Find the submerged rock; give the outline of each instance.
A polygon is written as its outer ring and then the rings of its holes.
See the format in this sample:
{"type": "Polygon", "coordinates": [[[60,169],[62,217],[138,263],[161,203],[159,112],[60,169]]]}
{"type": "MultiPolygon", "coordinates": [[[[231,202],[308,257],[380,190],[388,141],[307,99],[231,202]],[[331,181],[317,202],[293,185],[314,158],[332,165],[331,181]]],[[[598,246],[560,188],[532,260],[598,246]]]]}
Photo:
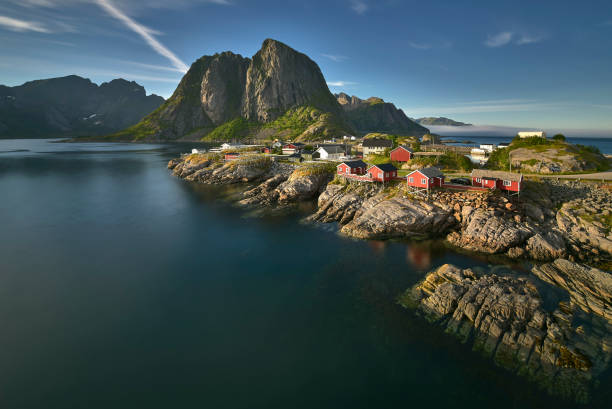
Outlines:
{"type": "Polygon", "coordinates": [[[492,358],[498,365],[513,371],[537,383],[551,393],[582,402],[588,401],[592,380],[606,369],[610,360],[612,341],[610,322],[587,315],[562,301],[552,313],[545,309],[539,291],[532,280],[525,277],[503,276],[495,274],[478,275],[470,269],[463,269],[447,264],[428,274],[424,281],[406,292],[400,299],[400,304],[421,311],[429,320],[442,326],[446,332],[455,335],[463,342],[471,342],[474,350],[492,358]]]}

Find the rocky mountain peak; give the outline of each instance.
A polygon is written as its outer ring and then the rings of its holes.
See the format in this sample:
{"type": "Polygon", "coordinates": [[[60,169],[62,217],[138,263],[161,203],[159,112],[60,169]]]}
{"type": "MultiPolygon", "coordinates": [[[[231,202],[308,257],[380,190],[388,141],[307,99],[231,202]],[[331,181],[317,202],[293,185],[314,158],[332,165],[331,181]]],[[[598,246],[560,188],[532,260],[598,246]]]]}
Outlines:
{"type": "Polygon", "coordinates": [[[242,113],[245,118],[262,122],[271,122],[290,108],[302,105],[311,105],[321,109],[339,112],[339,107],[337,102],[329,91],[325,80],[317,64],[305,55],[276,40],[268,39],[263,42],[262,48],[254,55],[246,77],[246,87],[242,109],[242,113]]]}

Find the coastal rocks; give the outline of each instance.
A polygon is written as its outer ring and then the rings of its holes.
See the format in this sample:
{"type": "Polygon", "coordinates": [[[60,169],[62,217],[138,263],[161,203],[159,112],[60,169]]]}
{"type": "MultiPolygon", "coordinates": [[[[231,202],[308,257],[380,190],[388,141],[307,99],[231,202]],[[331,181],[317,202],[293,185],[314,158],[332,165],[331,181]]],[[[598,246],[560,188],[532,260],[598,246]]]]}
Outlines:
{"type": "Polygon", "coordinates": [[[500,217],[496,217],[494,213],[489,212],[482,209],[477,209],[473,211],[462,213],[464,226],[461,232],[454,232],[448,235],[447,239],[451,243],[455,245],[466,249],[490,254],[504,252],[524,242],[526,238],[532,235],[533,231],[525,225],[500,217]]]}
{"type": "Polygon", "coordinates": [[[400,237],[428,237],[438,235],[445,232],[456,223],[451,208],[444,208],[422,201],[415,201],[398,196],[387,199],[381,193],[365,201],[362,206],[355,214],[353,220],[342,227],[341,233],[353,237],[366,239],[400,237]]]}
{"type": "Polygon", "coordinates": [[[610,254],[612,251],[612,235],[610,235],[610,217],[606,215],[606,210],[610,214],[611,209],[609,203],[601,204],[594,200],[578,200],[565,203],[557,213],[556,220],[559,228],[568,239],[572,243],[579,247],[589,246],[610,254]]]}
{"type": "Polygon", "coordinates": [[[612,274],[603,271],[598,269],[561,259],[557,259],[552,263],[534,267],[532,273],[542,280],[554,285],[562,288],[568,291],[571,302],[579,307],[586,312],[597,314],[612,323],[612,274]]]}
{"type": "Polygon", "coordinates": [[[526,250],[532,259],[544,261],[565,257],[567,252],[565,241],[560,233],[553,231],[549,231],[541,233],[537,233],[527,240],[526,250]]]}
{"type": "Polygon", "coordinates": [[[321,194],[318,199],[318,209],[316,213],[307,218],[307,221],[314,221],[326,223],[338,221],[342,226],[351,221],[356,213],[362,206],[364,201],[375,194],[376,190],[371,185],[359,186],[355,187],[350,185],[346,186],[338,184],[328,184],[325,190],[321,194]]]}
{"type": "Polygon", "coordinates": [[[549,392],[584,403],[588,400],[592,379],[605,370],[610,360],[612,341],[609,324],[561,302],[553,312],[546,309],[536,285],[529,278],[488,274],[480,275],[469,269],[463,269],[447,264],[428,274],[424,281],[410,289],[400,298],[400,303],[406,307],[418,309],[429,320],[438,324],[447,332],[457,337],[464,343],[471,342],[474,350],[493,359],[495,363],[535,382],[549,392]]]}

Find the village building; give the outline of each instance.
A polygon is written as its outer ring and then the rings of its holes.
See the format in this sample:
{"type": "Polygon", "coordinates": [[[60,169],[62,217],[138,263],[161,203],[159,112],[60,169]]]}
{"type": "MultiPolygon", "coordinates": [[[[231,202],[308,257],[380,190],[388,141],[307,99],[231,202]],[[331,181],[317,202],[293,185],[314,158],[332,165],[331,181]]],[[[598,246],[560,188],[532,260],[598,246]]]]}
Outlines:
{"type": "Polygon", "coordinates": [[[287,159],[291,162],[301,162],[305,159],[303,159],[301,154],[297,152],[290,155],[289,155],[287,159]]]}
{"type": "Polygon", "coordinates": [[[285,155],[291,155],[295,153],[299,153],[304,147],[305,145],[302,143],[297,142],[293,143],[290,143],[283,145],[282,149],[282,153],[285,155]]]}
{"type": "Polygon", "coordinates": [[[238,158],[240,155],[240,153],[236,152],[226,152],[224,155],[224,159],[227,160],[233,160],[238,159],[238,158]]]}
{"type": "Polygon", "coordinates": [[[392,161],[401,162],[407,162],[411,160],[413,155],[413,150],[408,147],[404,145],[401,145],[394,149],[390,152],[390,157],[392,161]]]}
{"type": "Polygon", "coordinates": [[[345,150],[342,146],[338,145],[330,145],[328,146],[320,146],[316,151],[320,156],[321,159],[332,160],[339,160],[345,156],[345,150]]]}
{"type": "Polygon", "coordinates": [[[270,154],[271,152],[271,148],[269,147],[264,147],[262,148],[261,149],[261,153],[270,154]]]}
{"type": "Polygon", "coordinates": [[[384,164],[374,165],[367,169],[367,174],[372,181],[384,182],[392,180],[397,177],[397,168],[391,164],[384,164]]]}
{"type": "Polygon", "coordinates": [[[518,132],[518,136],[522,139],[527,138],[537,137],[546,139],[546,133],[541,131],[520,131],[522,132],[518,132]]]}
{"type": "Polygon", "coordinates": [[[347,161],[340,163],[337,167],[337,174],[342,175],[364,175],[368,166],[366,163],[361,160],[357,160],[353,161],[347,161]]]}
{"type": "Polygon", "coordinates": [[[501,171],[497,171],[481,169],[474,169],[471,174],[472,181],[472,185],[475,186],[485,187],[491,189],[498,189],[504,191],[519,193],[522,188],[523,178],[522,174],[501,171]]]}
{"type": "Polygon", "coordinates": [[[390,149],[393,147],[393,143],[391,140],[382,138],[371,138],[363,140],[362,145],[363,151],[363,155],[379,154],[383,154],[386,149],[390,149]]]}
{"type": "Polygon", "coordinates": [[[272,148],[275,149],[281,148],[283,145],[283,143],[279,141],[275,141],[272,145],[272,148]]]}
{"type": "Polygon", "coordinates": [[[320,159],[320,155],[318,152],[314,151],[315,152],[308,150],[303,150],[301,153],[302,156],[304,160],[309,161],[313,161],[319,159],[320,159]]]}
{"type": "Polygon", "coordinates": [[[445,176],[438,168],[434,167],[429,167],[416,170],[407,175],[407,186],[411,188],[422,189],[428,190],[434,187],[440,187],[444,184],[445,176]]]}
{"type": "Polygon", "coordinates": [[[482,144],[478,147],[482,150],[488,153],[491,153],[497,148],[496,145],[492,144],[482,144]]]}

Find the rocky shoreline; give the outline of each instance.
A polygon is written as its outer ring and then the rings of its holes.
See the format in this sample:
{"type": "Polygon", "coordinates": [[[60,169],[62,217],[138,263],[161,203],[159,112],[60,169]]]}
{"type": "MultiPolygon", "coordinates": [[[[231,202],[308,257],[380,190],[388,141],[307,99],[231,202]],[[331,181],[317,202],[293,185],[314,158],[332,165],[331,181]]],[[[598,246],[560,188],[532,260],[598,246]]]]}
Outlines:
{"type": "Polygon", "coordinates": [[[612,355],[612,277],[609,273],[565,260],[561,259],[534,268],[529,276],[517,276],[511,272],[477,271],[446,264],[429,273],[421,283],[406,291],[399,301],[406,308],[415,309],[428,320],[440,326],[445,332],[458,338],[461,342],[471,344],[474,350],[491,359],[498,365],[527,378],[552,394],[583,403],[587,403],[596,379],[608,366],[612,355]],[[539,279],[562,288],[569,297],[547,307],[538,288],[539,279]]]}
{"type": "Polygon", "coordinates": [[[218,155],[192,154],[169,162],[168,167],[176,176],[192,182],[211,184],[247,184],[239,202],[243,206],[280,207],[303,201],[317,200],[317,210],[304,220],[310,223],[338,223],[340,234],[362,239],[408,238],[413,239],[440,238],[459,250],[531,261],[535,266],[527,278],[510,272],[478,271],[446,265],[428,274],[423,282],[407,291],[400,299],[400,304],[413,309],[504,367],[530,379],[551,393],[581,402],[587,402],[595,380],[608,366],[612,353],[612,276],[607,272],[590,266],[603,266],[608,271],[611,264],[612,236],[609,225],[612,214],[612,192],[579,182],[529,181],[519,199],[491,192],[436,190],[428,198],[411,196],[402,184],[383,187],[367,183],[350,183],[334,177],[335,167],[323,162],[304,165],[277,162],[260,155],[245,155],[238,160],[223,162],[218,155]],[[546,306],[539,289],[543,285],[551,285],[564,292],[565,298],[552,307],[546,306]]]}
{"type": "Polygon", "coordinates": [[[322,163],[303,165],[276,162],[267,157],[255,155],[234,161],[226,162],[206,154],[193,154],[169,161],[168,165],[174,175],[189,181],[210,184],[225,184],[248,183],[250,187],[243,194],[240,204],[247,206],[278,206],[306,200],[317,200],[318,210],[306,219],[310,222],[339,223],[341,234],[362,239],[409,238],[443,238],[451,245],[464,250],[487,254],[498,254],[514,259],[549,261],[561,258],[604,267],[612,265],[612,233],[609,228],[612,217],[612,191],[574,181],[560,182],[549,180],[538,182],[528,181],[520,197],[507,197],[500,193],[440,190],[433,192],[427,199],[410,195],[402,184],[385,188],[371,184],[348,183],[340,179],[333,179],[334,173],[329,164],[322,163]]]}

